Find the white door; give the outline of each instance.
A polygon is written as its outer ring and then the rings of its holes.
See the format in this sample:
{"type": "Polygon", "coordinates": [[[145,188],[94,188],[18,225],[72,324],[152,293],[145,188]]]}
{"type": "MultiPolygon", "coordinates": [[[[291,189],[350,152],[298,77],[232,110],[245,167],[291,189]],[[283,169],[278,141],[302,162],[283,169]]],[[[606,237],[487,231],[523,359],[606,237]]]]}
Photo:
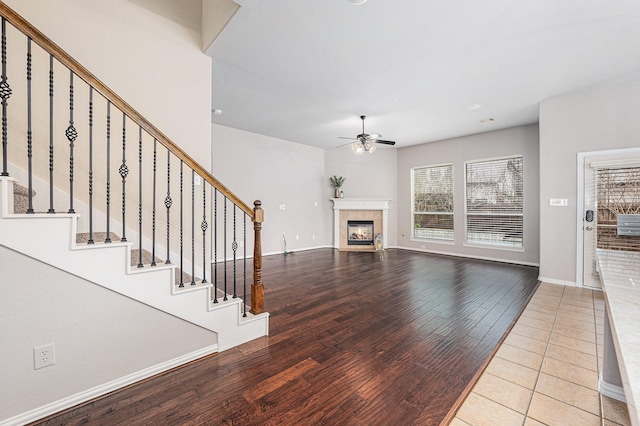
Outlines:
{"type": "Polygon", "coordinates": [[[591,165],[591,161],[585,161],[584,170],[584,207],[582,217],[583,247],[583,285],[587,287],[601,288],[601,286],[595,252],[597,241],[597,184],[596,180],[597,176],[596,170],[591,165]]]}
{"type": "MultiPolygon", "coordinates": [[[[582,216],[583,260],[582,264],[583,285],[587,287],[601,288],[596,256],[596,249],[598,245],[598,236],[610,232],[611,224],[601,223],[602,232],[598,233],[598,205],[607,206],[606,200],[598,200],[598,175],[603,174],[606,180],[607,175],[625,176],[624,171],[640,166],[640,158],[637,150],[630,150],[623,154],[601,155],[586,157],[583,166],[583,180],[584,195],[582,216]]],[[[634,200],[632,204],[636,203],[640,195],[626,193],[627,202],[634,200]]],[[[605,236],[600,246],[607,248],[609,244],[605,236]]],[[[625,179],[635,179],[635,174],[625,179]]]]}

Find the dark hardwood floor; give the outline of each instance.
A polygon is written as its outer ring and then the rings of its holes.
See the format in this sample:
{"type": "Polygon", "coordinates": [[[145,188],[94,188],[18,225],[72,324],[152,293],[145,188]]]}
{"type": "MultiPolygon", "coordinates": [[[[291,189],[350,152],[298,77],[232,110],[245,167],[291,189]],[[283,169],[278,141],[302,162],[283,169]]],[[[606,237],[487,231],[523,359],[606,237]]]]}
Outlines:
{"type": "Polygon", "coordinates": [[[263,258],[266,307],[271,314],[270,336],[194,362],[45,420],[39,424],[154,425],[208,424],[213,425],[436,425],[442,421],[521,312],[537,286],[538,268],[427,254],[395,249],[371,253],[337,252],[331,248],[263,258]]]}

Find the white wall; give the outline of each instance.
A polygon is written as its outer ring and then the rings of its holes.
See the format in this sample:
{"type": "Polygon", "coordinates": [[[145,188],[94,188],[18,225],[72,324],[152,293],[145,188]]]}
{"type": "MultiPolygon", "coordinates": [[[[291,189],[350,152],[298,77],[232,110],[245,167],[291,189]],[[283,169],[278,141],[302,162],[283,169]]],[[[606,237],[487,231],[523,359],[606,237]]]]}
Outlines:
{"type": "Polygon", "coordinates": [[[397,234],[396,230],[398,200],[397,199],[397,150],[389,148],[379,148],[372,154],[364,153],[360,155],[354,154],[349,146],[325,151],[324,198],[327,207],[325,220],[328,225],[328,231],[333,234],[333,202],[327,200],[335,195],[333,189],[329,184],[329,178],[334,175],[346,177],[346,181],[341,188],[345,194],[345,198],[391,198],[389,213],[389,235],[385,235],[385,246],[392,247],[397,246],[397,234]]]}
{"type": "Polygon", "coordinates": [[[542,101],[540,108],[540,277],[572,285],[576,282],[577,200],[577,153],[635,147],[640,146],[640,78],[629,82],[601,87],[595,89],[542,101]],[[565,208],[549,207],[549,198],[568,198],[569,206],[565,208]]]}
{"type": "Polygon", "coordinates": [[[77,394],[112,381],[210,346],[216,342],[216,334],[160,311],[18,253],[0,245],[0,360],[0,421],[77,394]],[[55,364],[38,370],[33,369],[33,348],[50,343],[55,343],[55,364]]]}
{"type": "Polygon", "coordinates": [[[539,160],[538,153],[538,125],[531,125],[419,145],[400,149],[398,151],[398,246],[407,248],[535,265],[539,262],[538,233],[539,229],[538,182],[539,160]],[[463,245],[465,238],[464,197],[464,161],[486,159],[522,154],[524,163],[524,221],[523,252],[500,249],[471,247],[463,245]],[[455,244],[449,244],[434,242],[429,240],[411,241],[411,167],[434,165],[453,162],[454,172],[454,216],[455,244]]]}
{"type": "Polygon", "coordinates": [[[34,25],[153,123],[164,133],[207,169],[210,164],[211,59],[201,51],[201,36],[192,31],[163,17],[125,0],[58,0],[54,2],[42,1],[7,0],[6,4],[34,25]]]}
{"type": "Polygon", "coordinates": [[[212,173],[234,193],[247,203],[252,204],[254,200],[260,199],[266,216],[262,229],[262,246],[263,254],[282,253],[284,249],[281,235],[285,232],[288,251],[332,245],[331,232],[326,223],[326,211],[328,207],[328,181],[325,182],[324,163],[324,153],[321,149],[218,125],[212,125],[212,173]],[[285,206],[284,210],[279,209],[281,205],[285,206]]]}

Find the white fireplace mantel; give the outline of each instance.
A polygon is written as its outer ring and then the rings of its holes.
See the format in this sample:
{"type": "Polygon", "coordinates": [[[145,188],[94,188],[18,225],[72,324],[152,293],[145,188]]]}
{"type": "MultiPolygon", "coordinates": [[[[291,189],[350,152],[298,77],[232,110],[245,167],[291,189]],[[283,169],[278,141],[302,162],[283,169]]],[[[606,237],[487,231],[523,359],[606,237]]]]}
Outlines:
{"type": "MultiPolygon", "coordinates": [[[[340,210],[376,210],[382,212],[382,235],[385,240],[388,234],[388,219],[389,203],[392,199],[382,198],[332,198],[334,205],[334,248],[339,249],[340,233],[340,210]]],[[[383,247],[386,248],[386,240],[383,247]]]]}

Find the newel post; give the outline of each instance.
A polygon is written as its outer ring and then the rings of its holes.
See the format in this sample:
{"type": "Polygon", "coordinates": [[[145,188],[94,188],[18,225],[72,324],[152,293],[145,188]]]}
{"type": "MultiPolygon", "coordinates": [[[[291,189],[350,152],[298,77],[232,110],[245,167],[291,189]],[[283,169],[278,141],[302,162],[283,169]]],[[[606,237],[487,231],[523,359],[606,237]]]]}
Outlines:
{"type": "Polygon", "coordinates": [[[257,199],[254,203],[254,216],[253,220],[254,224],[254,237],[253,274],[253,283],[251,289],[251,312],[255,315],[265,312],[264,307],[264,287],[262,281],[262,264],[261,241],[261,233],[262,223],[264,220],[264,212],[261,206],[261,201],[257,199]]]}

